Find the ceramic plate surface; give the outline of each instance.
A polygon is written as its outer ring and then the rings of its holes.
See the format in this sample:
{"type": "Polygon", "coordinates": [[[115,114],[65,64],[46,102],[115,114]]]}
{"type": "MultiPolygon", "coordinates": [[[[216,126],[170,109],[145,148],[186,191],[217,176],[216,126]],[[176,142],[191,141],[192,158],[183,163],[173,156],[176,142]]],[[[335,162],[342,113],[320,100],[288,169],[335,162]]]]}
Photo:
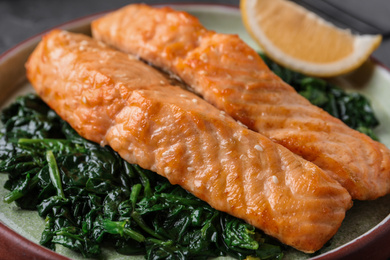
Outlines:
{"type": "MultiPolygon", "coordinates": [[[[390,247],[385,245],[390,239],[390,195],[374,201],[362,202],[355,202],[353,208],[347,212],[346,218],[337,234],[316,256],[304,254],[293,249],[288,250],[284,259],[336,259],[359,256],[365,259],[386,259],[390,254],[390,247]]],[[[0,259],[3,259],[5,253],[9,252],[7,248],[19,248],[25,259],[30,258],[25,256],[37,255],[36,259],[64,259],[59,255],[50,252],[33,243],[38,243],[41,233],[44,228],[44,220],[40,218],[36,212],[27,211],[19,209],[13,204],[7,205],[0,199],[0,259]],[[12,231],[4,226],[9,226],[12,231]]],[[[356,91],[362,93],[370,99],[381,124],[375,132],[386,146],[390,148],[390,74],[389,70],[372,61],[368,61],[358,70],[346,76],[333,79],[349,91],[356,91]]],[[[13,101],[17,95],[34,91],[28,83],[25,76],[24,63],[40,39],[41,34],[20,44],[7,52],[0,57],[0,107],[3,108],[13,101]]],[[[206,27],[221,33],[232,33],[237,34],[253,48],[260,52],[259,48],[247,33],[242,24],[239,10],[233,7],[210,5],[174,5],[173,8],[187,11],[197,16],[206,27]]],[[[100,15],[96,15],[70,22],[59,27],[63,29],[90,34],[89,23],[100,15]]],[[[144,259],[143,256],[128,257],[120,255],[106,248],[103,252],[103,259],[144,259]]],[[[81,255],[76,254],[60,246],[56,252],[73,259],[83,259],[81,255]]],[[[7,178],[6,174],[0,174],[0,195],[1,199],[7,192],[3,187],[7,178]]],[[[14,259],[19,259],[16,253],[14,259]]]]}

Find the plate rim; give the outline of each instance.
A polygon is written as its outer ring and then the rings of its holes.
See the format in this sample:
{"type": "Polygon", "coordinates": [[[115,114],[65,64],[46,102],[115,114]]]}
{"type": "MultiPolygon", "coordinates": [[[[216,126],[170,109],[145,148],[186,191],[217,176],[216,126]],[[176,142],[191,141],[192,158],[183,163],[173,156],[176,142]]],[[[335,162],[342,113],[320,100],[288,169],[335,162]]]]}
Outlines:
{"type": "MultiPolygon", "coordinates": [[[[347,257],[360,256],[365,252],[368,252],[374,246],[382,252],[379,256],[390,255],[390,248],[386,246],[386,241],[390,241],[390,213],[385,218],[371,229],[350,241],[330,251],[324,253],[320,255],[311,257],[312,260],[320,260],[343,259],[347,257]],[[376,245],[372,245],[374,241],[375,238],[376,245]],[[379,238],[382,243],[377,243],[379,238]]],[[[0,240],[0,245],[7,245],[0,247],[0,256],[5,253],[9,253],[18,248],[28,250],[27,253],[35,255],[41,259],[65,260],[71,259],[38,244],[23,236],[8,226],[0,220],[0,237],[5,236],[19,247],[8,248],[13,244],[7,244],[7,241],[0,240]]],[[[91,14],[70,20],[52,27],[30,37],[22,41],[0,54],[0,65],[20,52],[37,44],[44,35],[54,29],[63,29],[65,30],[87,25],[93,20],[103,15],[118,9],[118,8],[108,10],[91,14]]],[[[173,8],[187,9],[222,10],[228,10],[240,15],[239,6],[226,4],[204,3],[186,3],[148,4],[157,7],[169,6],[173,8]]],[[[390,76],[390,68],[371,55],[369,59],[374,65],[383,68],[390,76]]],[[[26,250],[23,254],[15,254],[15,257],[23,255],[24,258],[12,258],[15,259],[24,259],[26,255],[26,250]]],[[[14,256],[8,254],[6,256],[14,256]]]]}

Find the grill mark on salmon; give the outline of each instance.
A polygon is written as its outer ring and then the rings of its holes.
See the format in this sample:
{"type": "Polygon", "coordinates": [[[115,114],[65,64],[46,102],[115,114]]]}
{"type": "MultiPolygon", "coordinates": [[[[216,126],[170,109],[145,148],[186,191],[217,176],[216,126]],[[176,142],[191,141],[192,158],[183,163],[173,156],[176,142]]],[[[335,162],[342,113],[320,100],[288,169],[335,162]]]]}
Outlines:
{"type": "Polygon", "coordinates": [[[176,11],[168,7],[162,8],[154,8],[141,4],[133,4],[109,14],[93,22],[92,29],[94,37],[123,51],[134,54],[155,65],[180,77],[206,100],[232,117],[287,148],[291,151],[318,165],[347,189],[354,199],[365,200],[375,199],[390,192],[390,151],[382,144],[352,129],[302,97],[290,86],[285,83],[268,69],[257,53],[235,35],[221,34],[209,31],[201,25],[198,19],[184,12],[176,11]]]}
{"type": "Polygon", "coordinates": [[[216,209],[241,218],[284,243],[305,252],[313,252],[321,248],[337,231],[345,215],[346,210],[352,206],[351,198],[347,191],[318,167],[259,134],[243,127],[230,117],[194,94],[169,84],[168,80],[154,69],[128,55],[105,46],[87,36],[55,30],[46,35],[32,54],[26,64],[28,78],[42,99],[75,129],[82,136],[97,143],[109,145],[130,163],[134,163],[168,178],[172,184],[178,184],[216,209]]]}

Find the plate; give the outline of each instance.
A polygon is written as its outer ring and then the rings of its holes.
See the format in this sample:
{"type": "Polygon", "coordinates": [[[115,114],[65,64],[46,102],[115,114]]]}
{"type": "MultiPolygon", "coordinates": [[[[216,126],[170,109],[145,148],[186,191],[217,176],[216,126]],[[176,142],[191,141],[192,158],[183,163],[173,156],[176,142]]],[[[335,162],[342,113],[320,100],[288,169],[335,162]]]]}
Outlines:
{"type": "MultiPolygon", "coordinates": [[[[288,249],[284,259],[327,259],[358,258],[387,259],[390,255],[390,248],[386,245],[390,238],[390,196],[386,196],[375,201],[355,202],[353,208],[348,211],[345,219],[339,231],[330,242],[315,256],[302,253],[292,249],[288,249]]],[[[61,247],[57,248],[57,254],[38,245],[41,233],[44,227],[44,221],[35,212],[18,209],[14,204],[6,204],[0,200],[0,259],[24,259],[28,258],[41,259],[64,259],[68,257],[74,259],[84,259],[79,255],[61,247]]],[[[382,125],[376,129],[376,133],[384,144],[390,147],[390,107],[387,102],[390,95],[390,70],[369,59],[360,69],[348,75],[332,79],[337,83],[350,91],[360,92],[369,98],[382,125]]],[[[22,43],[0,56],[0,108],[5,107],[21,94],[33,91],[26,79],[24,65],[27,58],[41,38],[42,33],[22,43]]],[[[232,33],[237,34],[253,48],[260,51],[258,47],[248,34],[242,24],[239,9],[235,7],[216,5],[172,5],[173,8],[187,11],[197,16],[207,28],[223,33],[232,33]]],[[[90,33],[90,22],[103,14],[98,14],[73,21],[62,25],[57,28],[88,34],[90,33]]],[[[143,259],[142,256],[129,257],[120,255],[106,248],[103,252],[103,259],[143,259]]],[[[0,198],[8,192],[2,187],[8,176],[4,174],[0,174],[0,198]]]]}

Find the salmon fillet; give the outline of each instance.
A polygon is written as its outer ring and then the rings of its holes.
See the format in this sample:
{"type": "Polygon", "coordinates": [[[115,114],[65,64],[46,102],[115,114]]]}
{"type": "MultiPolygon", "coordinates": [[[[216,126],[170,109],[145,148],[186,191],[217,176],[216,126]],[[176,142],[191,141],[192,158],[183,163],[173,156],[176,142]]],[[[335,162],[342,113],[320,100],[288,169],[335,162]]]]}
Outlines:
{"type": "Polygon", "coordinates": [[[273,142],[262,135],[243,127],[230,117],[194,94],[169,84],[168,80],[156,70],[128,55],[110,48],[88,36],[55,30],[46,35],[32,54],[26,64],[28,78],[40,96],[51,107],[82,136],[101,145],[108,144],[128,162],[156,172],[165,177],[173,184],[178,184],[216,209],[241,218],[284,243],[305,252],[313,252],[321,248],[337,231],[351,203],[351,197],[343,187],[315,165],[294,154],[284,147],[273,142]]]}
{"type": "Polygon", "coordinates": [[[256,52],[235,35],[221,34],[205,29],[196,18],[184,12],[175,11],[168,7],[159,9],[140,4],[133,4],[102,17],[92,23],[93,36],[123,51],[131,53],[155,65],[180,77],[207,101],[249,127],[319,166],[349,191],[353,199],[366,200],[375,199],[390,192],[390,151],[382,144],[348,127],[341,121],[333,117],[323,110],[311,104],[291,87],[270,71],[256,52]]]}

